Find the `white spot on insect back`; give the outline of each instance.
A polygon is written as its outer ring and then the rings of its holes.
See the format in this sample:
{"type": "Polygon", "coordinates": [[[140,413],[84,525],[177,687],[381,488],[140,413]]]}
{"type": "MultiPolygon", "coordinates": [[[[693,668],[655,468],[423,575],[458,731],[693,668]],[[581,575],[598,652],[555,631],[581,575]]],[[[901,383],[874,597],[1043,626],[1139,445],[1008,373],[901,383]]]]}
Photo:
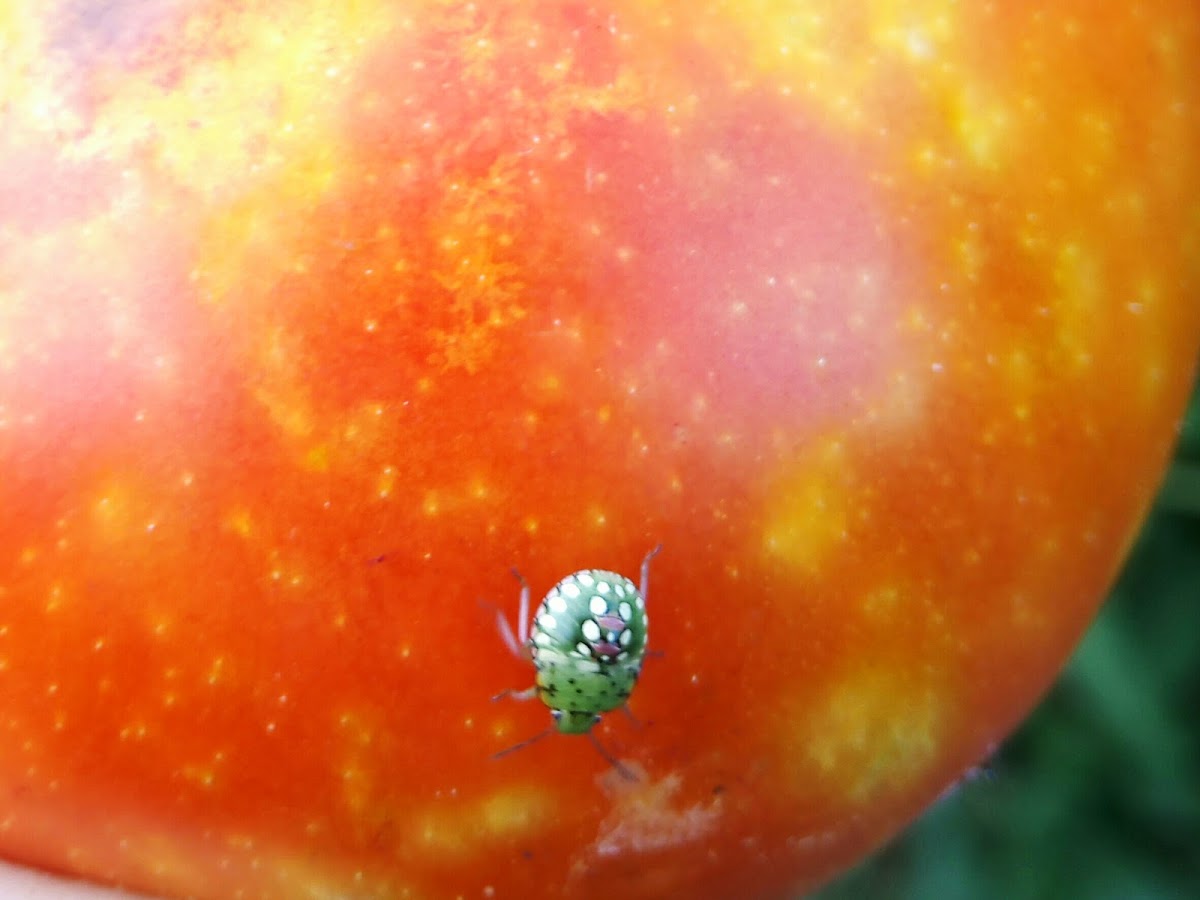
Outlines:
{"type": "Polygon", "coordinates": [[[597,591],[601,594],[608,594],[611,588],[610,584],[606,581],[601,580],[597,583],[596,587],[597,591]]]}
{"type": "Polygon", "coordinates": [[[589,609],[591,613],[598,616],[603,615],[607,612],[607,604],[604,599],[598,596],[593,596],[589,603],[589,609]]]}
{"type": "Polygon", "coordinates": [[[578,573],[577,573],[575,577],[578,582],[585,587],[591,587],[595,584],[595,580],[589,572],[583,571],[578,573]]]}
{"type": "Polygon", "coordinates": [[[626,630],[620,634],[619,642],[622,647],[627,647],[632,639],[632,631],[626,630]]]}
{"type": "Polygon", "coordinates": [[[565,600],[561,595],[554,593],[547,597],[546,604],[551,611],[561,614],[567,610],[567,604],[565,600]]]}
{"type": "Polygon", "coordinates": [[[552,637],[548,634],[542,631],[539,631],[534,634],[533,639],[534,643],[539,646],[549,646],[552,642],[552,637]]]}
{"type": "Polygon", "coordinates": [[[591,649],[585,642],[580,642],[576,644],[574,652],[578,655],[590,658],[591,654],[591,649]]]}
{"type": "Polygon", "coordinates": [[[579,587],[575,582],[568,581],[561,586],[561,592],[571,599],[579,598],[581,592],[579,587]]]}
{"type": "Polygon", "coordinates": [[[621,584],[614,584],[614,591],[618,597],[623,597],[626,595],[626,591],[625,587],[621,584]]]}
{"type": "Polygon", "coordinates": [[[601,630],[598,624],[593,619],[587,619],[582,624],[581,629],[585,638],[590,641],[598,641],[601,635],[601,630]]]}
{"type": "Polygon", "coordinates": [[[621,618],[627,622],[631,620],[633,613],[633,609],[630,603],[626,601],[624,601],[619,604],[619,614],[621,618]]]}
{"type": "Polygon", "coordinates": [[[639,610],[645,608],[645,602],[643,597],[639,593],[635,595],[635,602],[639,610]]]}
{"type": "Polygon", "coordinates": [[[544,613],[538,617],[537,623],[539,628],[548,631],[556,629],[558,624],[557,619],[549,613],[544,613]]]}

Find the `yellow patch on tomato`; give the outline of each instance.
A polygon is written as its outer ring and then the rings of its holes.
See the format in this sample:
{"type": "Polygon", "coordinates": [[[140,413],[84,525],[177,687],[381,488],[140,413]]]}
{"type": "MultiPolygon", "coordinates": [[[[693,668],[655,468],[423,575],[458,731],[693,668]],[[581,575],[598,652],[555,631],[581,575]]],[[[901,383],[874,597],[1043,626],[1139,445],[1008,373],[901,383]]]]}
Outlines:
{"type": "Polygon", "coordinates": [[[840,785],[843,796],[856,804],[867,804],[886,794],[903,790],[924,775],[935,762],[942,743],[942,701],[928,685],[914,684],[911,667],[871,664],[833,681],[823,695],[806,704],[799,728],[788,732],[786,742],[793,759],[798,759],[806,781],[812,777],[814,767],[820,780],[840,785]]]}
{"type": "Polygon", "coordinates": [[[768,496],[762,540],[763,552],[791,566],[815,573],[826,559],[846,542],[852,517],[862,514],[862,510],[854,508],[854,498],[858,492],[853,489],[856,477],[847,458],[846,444],[839,438],[827,438],[791,466],[797,474],[782,478],[768,496]]]}

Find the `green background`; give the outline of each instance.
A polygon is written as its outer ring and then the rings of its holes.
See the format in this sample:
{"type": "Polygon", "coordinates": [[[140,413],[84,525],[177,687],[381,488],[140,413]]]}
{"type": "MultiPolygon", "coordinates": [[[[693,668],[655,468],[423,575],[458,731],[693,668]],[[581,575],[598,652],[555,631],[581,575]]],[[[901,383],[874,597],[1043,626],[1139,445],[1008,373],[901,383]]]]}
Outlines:
{"type": "Polygon", "coordinates": [[[990,775],[970,782],[936,804],[903,835],[813,898],[824,900],[911,898],[979,900],[1197,900],[1200,896],[1200,386],[1185,418],[1175,460],[1151,515],[1106,605],[1046,699],[992,761],[990,775]]]}

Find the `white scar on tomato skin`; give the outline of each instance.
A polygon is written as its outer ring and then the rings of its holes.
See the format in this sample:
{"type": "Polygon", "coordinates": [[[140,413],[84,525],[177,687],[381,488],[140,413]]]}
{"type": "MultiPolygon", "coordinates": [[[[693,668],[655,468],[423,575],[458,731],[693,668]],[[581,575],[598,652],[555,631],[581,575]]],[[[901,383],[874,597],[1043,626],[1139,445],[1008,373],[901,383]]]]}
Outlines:
{"type": "Polygon", "coordinates": [[[26,869],[11,864],[0,862],[0,895],[7,897],[23,897],[41,900],[133,900],[134,896],[120,891],[84,884],[76,880],[61,879],[54,876],[26,869]]]}
{"type": "MultiPolygon", "coordinates": [[[[619,784],[605,774],[601,785],[615,795],[613,809],[601,824],[596,840],[573,862],[573,873],[582,875],[592,860],[616,857],[629,853],[645,853],[697,842],[716,828],[723,812],[723,802],[720,796],[686,806],[679,806],[672,802],[682,785],[682,776],[675,772],[656,782],[641,780],[634,785],[619,784]]],[[[639,774],[639,779],[645,779],[645,772],[633,761],[624,763],[639,774]]]]}

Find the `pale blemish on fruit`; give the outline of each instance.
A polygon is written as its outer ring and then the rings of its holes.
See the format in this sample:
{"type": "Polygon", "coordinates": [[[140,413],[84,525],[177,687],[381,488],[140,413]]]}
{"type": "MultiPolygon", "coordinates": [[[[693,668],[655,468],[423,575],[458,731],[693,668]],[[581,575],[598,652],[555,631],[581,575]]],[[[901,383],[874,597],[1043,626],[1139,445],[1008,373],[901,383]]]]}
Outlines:
{"type": "Polygon", "coordinates": [[[867,805],[885,795],[906,790],[934,764],[943,739],[942,702],[934,690],[914,675],[911,666],[888,667],[878,664],[849,673],[831,683],[823,695],[808,700],[799,715],[799,727],[789,732],[784,747],[789,767],[803,769],[803,783],[832,783],[841,786],[840,793],[856,805],[867,805]]]}
{"type": "Polygon", "coordinates": [[[846,446],[840,438],[828,438],[804,454],[803,458],[790,462],[787,467],[794,475],[785,476],[771,490],[766,502],[763,548],[767,555],[796,568],[816,573],[828,557],[846,544],[853,519],[864,511],[853,506],[859,492],[855,489],[856,475],[847,459],[846,446]]]}
{"type": "Polygon", "coordinates": [[[678,773],[673,773],[656,782],[642,781],[632,787],[611,781],[616,795],[612,810],[600,825],[599,833],[589,849],[587,856],[600,859],[657,851],[697,842],[716,828],[723,812],[721,795],[709,796],[704,801],[688,803],[679,801],[678,796],[683,785],[683,777],[678,773]]]}
{"type": "Polygon", "coordinates": [[[457,859],[469,860],[483,848],[536,834],[555,820],[555,803],[550,792],[541,786],[527,785],[501,790],[481,799],[466,801],[443,797],[423,810],[414,811],[410,819],[409,841],[424,855],[449,861],[457,859]]]}

